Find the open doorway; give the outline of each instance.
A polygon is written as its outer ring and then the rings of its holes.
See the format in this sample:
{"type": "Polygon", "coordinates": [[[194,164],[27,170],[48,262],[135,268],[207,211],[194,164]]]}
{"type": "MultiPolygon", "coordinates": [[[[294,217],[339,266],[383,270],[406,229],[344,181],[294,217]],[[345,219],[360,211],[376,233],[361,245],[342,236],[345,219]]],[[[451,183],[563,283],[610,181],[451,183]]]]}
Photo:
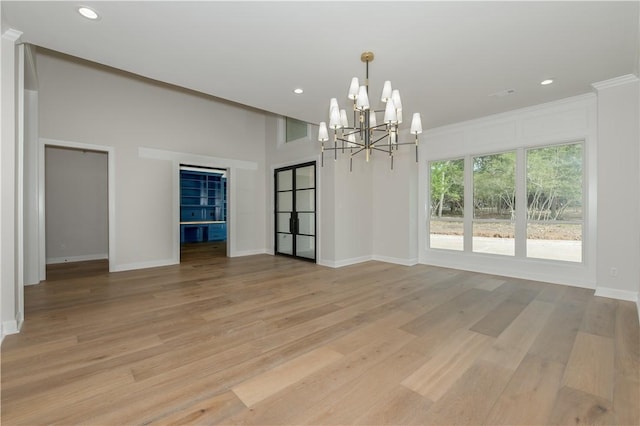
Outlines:
{"type": "Polygon", "coordinates": [[[180,165],[180,262],[200,261],[216,257],[225,257],[227,252],[227,179],[228,175],[226,169],[220,169],[189,165],[180,165]]]}
{"type": "Polygon", "coordinates": [[[70,277],[91,276],[109,272],[109,173],[108,152],[60,146],[45,146],[44,152],[45,222],[45,252],[47,281],[70,277]]]}

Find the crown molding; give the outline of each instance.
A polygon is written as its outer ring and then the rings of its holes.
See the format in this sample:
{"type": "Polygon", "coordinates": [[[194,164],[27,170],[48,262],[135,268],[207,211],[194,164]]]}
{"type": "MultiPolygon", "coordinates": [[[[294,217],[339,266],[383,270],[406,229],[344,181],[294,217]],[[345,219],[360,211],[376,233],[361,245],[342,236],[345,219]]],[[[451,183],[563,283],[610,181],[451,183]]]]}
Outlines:
{"type": "Polygon", "coordinates": [[[20,41],[21,37],[23,34],[23,32],[10,28],[3,33],[2,36],[3,39],[9,40],[15,43],[17,43],[20,41]]]}
{"type": "Polygon", "coordinates": [[[592,87],[597,91],[614,87],[620,86],[625,84],[634,83],[639,81],[638,77],[632,74],[625,75],[606,80],[598,82],[592,83],[592,87]]]}
{"type": "Polygon", "coordinates": [[[560,108],[590,101],[596,99],[596,94],[592,92],[591,92],[535,105],[520,108],[490,115],[460,122],[450,124],[425,130],[423,133],[424,136],[436,136],[445,133],[449,133],[455,131],[466,130],[478,126],[484,127],[489,123],[493,123],[511,120],[515,117],[520,117],[525,114],[535,113],[538,111],[545,111],[551,108],[560,108]]]}

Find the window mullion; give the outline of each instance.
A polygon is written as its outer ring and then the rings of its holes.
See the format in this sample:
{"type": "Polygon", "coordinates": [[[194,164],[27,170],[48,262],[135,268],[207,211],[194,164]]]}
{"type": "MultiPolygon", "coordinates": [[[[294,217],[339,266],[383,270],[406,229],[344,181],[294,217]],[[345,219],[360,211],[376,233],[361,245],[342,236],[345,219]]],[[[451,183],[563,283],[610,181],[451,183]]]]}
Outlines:
{"type": "Polygon", "coordinates": [[[527,229],[527,177],[526,152],[522,147],[516,150],[516,204],[515,227],[515,257],[526,257],[527,229]]]}
{"type": "Polygon", "coordinates": [[[473,230],[473,217],[474,213],[473,202],[474,198],[473,189],[473,160],[472,156],[465,156],[464,161],[464,198],[465,202],[464,205],[464,233],[463,244],[465,252],[472,252],[473,230]]]}

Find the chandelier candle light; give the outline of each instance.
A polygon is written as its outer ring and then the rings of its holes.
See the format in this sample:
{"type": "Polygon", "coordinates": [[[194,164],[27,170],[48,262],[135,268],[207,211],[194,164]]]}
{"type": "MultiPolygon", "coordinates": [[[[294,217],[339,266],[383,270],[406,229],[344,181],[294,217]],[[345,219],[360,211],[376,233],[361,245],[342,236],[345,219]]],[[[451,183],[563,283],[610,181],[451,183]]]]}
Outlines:
{"type": "Polygon", "coordinates": [[[338,151],[350,150],[350,171],[352,171],[353,157],[364,152],[367,163],[374,150],[384,152],[390,157],[391,169],[393,169],[393,151],[398,149],[399,145],[415,145],[416,163],[418,159],[418,134],[422,133],[421,117],[419,113],[414,113],[411,121],[410,133],[415,135],[415,142],[398,142],[399,125],[403,122],[402,102],[398,90],[393,90],[390,81],[385,81],[382,92],[381,99],[386,105],[384,110],[376,110],[370,109],[368,92],[369,74],[369,62],[373,61],[375,55],[371,52],[363,52],[360,60],[366,64],[366,72],[364,85],[360,85],[357,77],[353,78],[349,87],[348,98],[353,101],[353,126],[349,125],[348,116],[345,109],[340,109],[336,98],[330,99],[329,116],[329,126],[324,122],[319,122],[319,130],[318,139],[322,144],[322,166],[324,162],[324,150],[334,151],[334,159],[337,160],[338,151]],[[325,143],[329,140],[329,129],[333,129],[333,147],[325,147],[325,143]],[[384,112],[383,123],[377,124],[376,113],[384,112]]]}

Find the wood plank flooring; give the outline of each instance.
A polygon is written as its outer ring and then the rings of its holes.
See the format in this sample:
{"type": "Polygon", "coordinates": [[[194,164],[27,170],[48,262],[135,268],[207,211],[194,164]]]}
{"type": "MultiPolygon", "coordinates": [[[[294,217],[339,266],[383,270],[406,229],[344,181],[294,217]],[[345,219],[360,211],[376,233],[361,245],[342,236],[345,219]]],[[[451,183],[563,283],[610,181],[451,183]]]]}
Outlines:
{"type": "Polygon", "coordinates": [[[635,304],[597,297],[589,290],[419,265],[410,267],[374,262],[333,269],[287,258],[264,255],[236,258],[212,257],[211,247],[203,245],[184,250],[181,265],[109,274],[91,264],[61,268],[49,281],[25,289],[26,319],[22,333],[5,337],[1,351],[1,420],[4,425],[240,424],[313,424],[317,425],[370,424],[475,424],[508,425],[531,424],[640,424],[640,333],[635,304]]]}

